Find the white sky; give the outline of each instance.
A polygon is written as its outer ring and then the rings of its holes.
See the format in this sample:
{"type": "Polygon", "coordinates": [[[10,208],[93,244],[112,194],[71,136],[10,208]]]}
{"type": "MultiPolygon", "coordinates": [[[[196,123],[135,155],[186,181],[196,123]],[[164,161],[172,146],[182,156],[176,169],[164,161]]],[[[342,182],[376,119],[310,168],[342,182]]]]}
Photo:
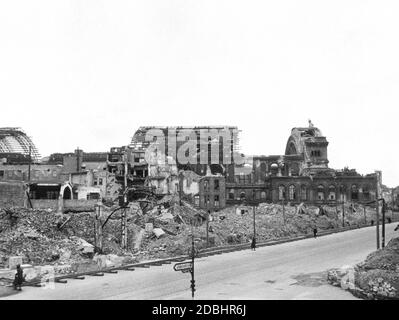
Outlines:
{"type": "Polygon", "coordinates": [[[330,166],[337,169],[347,166],[367,174],[377,169],[383,170],[383,182],[391,186],[399,185],[397,130],[399,97],[399,1],[308,1],[250,1],[222,0],[71,1],[16,1],[0,0],[0,126],[20,126],[31,136],[43,156],[56,152],[71,152],[78,146],[85,151],[108,151],[110,147],[128,144],[135,130],[141,125],[235,125],[242,129],[241,140],[242,150],[249,154],[283,154],[291,128],[306,125],[309,118],[320,128],[330,142],[329,151],[330,166]]]}

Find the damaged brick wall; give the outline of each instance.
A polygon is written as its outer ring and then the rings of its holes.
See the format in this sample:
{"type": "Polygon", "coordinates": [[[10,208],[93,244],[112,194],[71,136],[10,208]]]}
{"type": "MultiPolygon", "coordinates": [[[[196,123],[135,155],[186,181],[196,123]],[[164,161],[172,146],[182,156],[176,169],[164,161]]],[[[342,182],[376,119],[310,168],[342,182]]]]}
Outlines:
{"type": "Polygon", "coordinates": [[[20,182],[0,182],[0,207],[23,206],[24,206],[26,198],[26,187],[24,183],[20,182]]]}

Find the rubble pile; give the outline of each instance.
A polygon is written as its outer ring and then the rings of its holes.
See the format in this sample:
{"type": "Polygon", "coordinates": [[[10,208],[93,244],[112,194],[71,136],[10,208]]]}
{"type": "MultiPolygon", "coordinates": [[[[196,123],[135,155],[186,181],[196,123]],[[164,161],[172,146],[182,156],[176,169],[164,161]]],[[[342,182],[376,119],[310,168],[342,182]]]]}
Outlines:
{"type": "MultiPolygon", "coordinates": [[[[192,234],[194,233],[197,249],[207,247],[206,212],[175,196],[166,196],[154,204],[147,205],[143,213],[141,202],[132,202],[126,210],[128,247],[126,250],[121,248],[121,222],[122,210],[113,211],[119,207],[104,207],[102,222],[107,221],[102,231],[103,237],[103,255],[110,258],[105,258],[95,254],[95,235],[93,213],[85,212],[78,213],[58,214],[50,210],[39,210],[16,208],[0,210],[0,267],[5,267],[8,256],[23,256],[23,262],[35,265],[60,265],[95,264],[106,265],[117,260],[115,256],[123,257],[124,263],[187,254],[191,244],[192,234]]],[[[319,231],[342,227],[342,208],[325,206],[320,207],[300,205],[261,204],[256,208],[255,221],[257,242],[302,235],[311,234],[315,226],[319,231]]],[[[211,247],[251,242],[253,235],[253,206],[233,206],[216,212],[212,212],[209,219],[208,240],[211,247]]],[[[345,224],[350,225],[368,223],[375,218],[375,209],[348,205],[345,209],[345,224]]]]}
{"type": "MultiPolygon", "coordinates": [[[[88,212],[59,215],[50,210],[40,210],[20,208],[11,208],[6,211],[0,211],[0,267],[6,267],[8,256],[22,256],[24,264],[45,265],[72,264],[92,259],[94,255],[94,227],[92,215],[88,212]]],[[[104,254],[123,254],[119,244],[120,232],[121,229],[120,220],[110,219],[104,230],[104,254]]]]}
{"type": "Polygon", "coordinates": [[[357,265],[355,269],[356,271],[355,284],[362,292],[366,294],[368,299],[381,299],[394,298],[399,299],[399,237],[393,239],[383,248],[370,254],[363,263],[357,265]]]}
{"type": "Polygon", "coordinates": [[[182,200],[180,205],[179,199],[175,197],[167,196],[157,203],[152,210],[149,210],[142,220],[136,222],[135,226],[141,228],[142,236],[140,246],[134,239],[134,235],[141,231],[135,230],[132,234],[133,238],[131,243],[135,246],[136,250],[133,250],[137,259],[142,260],[153,258],[164,258],[172,256],[186,254],[191,245],[192,229],[197,239],[197,246],[202,247],[206,237],[206,231],[204,223],[206,219],[206,213],[202,210],[194,208],[190,203],[182,200]]]}
{"type": "Polygon", "coordinates": [[[57,230],[57,217],[53,212],[45,210],[33,210],[18,208],[12,208],[7,210],[13,214],[13,219],[10,220],[8,214],[4,214],[0,215],[0,266],[5,267],[9,256],[23,256],[23,263],[39,265],[46,264],[53,264],[57,262],[65,262],[71,259],[75,261],[80,259],[81,255],[81,244],[77,238],[68,238],[63,234],[57,230]]]}
{"type": "Polygon", "coordinates": [[[332,269],[328,273],[328,280],[330,284],[340,287],[345,290],[349,290],[351,293],[360,298],[374,300],[399,299],[399,237],[391,240],[386,247],[372,253],[362,262],[351,268],[332,269]]]}

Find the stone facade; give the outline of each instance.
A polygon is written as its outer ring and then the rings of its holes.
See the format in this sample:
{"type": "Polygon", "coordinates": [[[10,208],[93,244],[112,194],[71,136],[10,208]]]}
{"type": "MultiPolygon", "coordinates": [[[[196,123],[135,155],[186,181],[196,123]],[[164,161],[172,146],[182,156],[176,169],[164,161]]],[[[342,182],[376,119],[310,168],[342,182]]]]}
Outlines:
{"type": "Polygon", "coordinates": [[[327,152],[328,142],[319,129],[311,125],[306,128],[293,128],[287,143],[285,155],[267,156],[254,156],[252,172],[246,175],[235,175],[235,181],[226,184],[226,193],[227,203],[236,203],[244,200],[258,202],[270,202],[313,203],[317,204],[330,203],[336,203],[344,201],[359,202],[369,202],[375,199],[376,193],[376,174],[362,176],[354,170],[345,169],[340,171],[329,168],[327,152]]]}

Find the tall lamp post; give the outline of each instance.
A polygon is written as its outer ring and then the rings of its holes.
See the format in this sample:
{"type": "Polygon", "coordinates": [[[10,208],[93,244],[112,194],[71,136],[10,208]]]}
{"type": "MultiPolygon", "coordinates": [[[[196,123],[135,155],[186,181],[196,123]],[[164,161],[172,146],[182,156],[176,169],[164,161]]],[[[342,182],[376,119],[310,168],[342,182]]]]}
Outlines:
{"type": "Polygon", "coordinates": [[[376,233],[377,249],[380,249],[380,234],[379,227],[380,219],[379,210],[379,206],[380,188],[381,171],[376,171],[376,213],[376,233]]]}
{"type": "Polygon", "coordinates": [[[256,207],[256,202],[254,201],[247,201],[245,197],[241,199],[241,204],[245,206],[249,205],[253,207],[253,237],[256,241],[256,225],[255,221],[256,207]]]}

